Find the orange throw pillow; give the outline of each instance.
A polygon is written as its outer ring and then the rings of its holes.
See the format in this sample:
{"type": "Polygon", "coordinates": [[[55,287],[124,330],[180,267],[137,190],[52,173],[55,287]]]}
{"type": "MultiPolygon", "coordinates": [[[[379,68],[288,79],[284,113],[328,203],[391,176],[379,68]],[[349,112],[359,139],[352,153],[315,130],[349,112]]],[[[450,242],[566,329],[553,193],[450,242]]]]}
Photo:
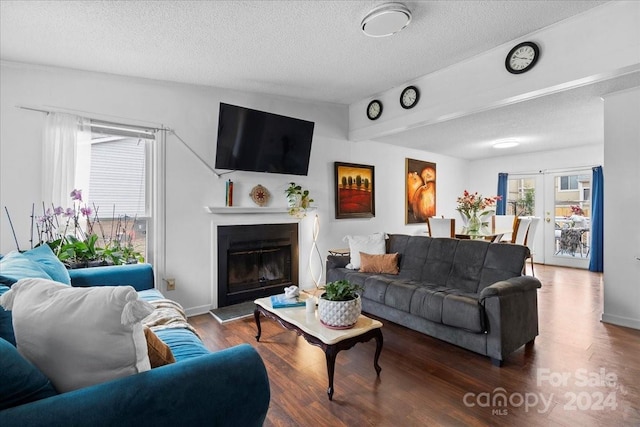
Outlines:
{"type": "Polygon", "coordinates": [[[398,261],[398,253],[378,255],[372,255],[360,252],[361,260],[361,265],[360,272],[370,273],[399,274],[398,261]]]}
{"type": "Polygon", "coordinates": [[[145,326],[144,331],[145,337],[147,341],[148,352],[151,368],[153,368],[169,364],[174,363],[175,359],[169,347],[161,340],[157,336],[151,329],[145,326]]]}

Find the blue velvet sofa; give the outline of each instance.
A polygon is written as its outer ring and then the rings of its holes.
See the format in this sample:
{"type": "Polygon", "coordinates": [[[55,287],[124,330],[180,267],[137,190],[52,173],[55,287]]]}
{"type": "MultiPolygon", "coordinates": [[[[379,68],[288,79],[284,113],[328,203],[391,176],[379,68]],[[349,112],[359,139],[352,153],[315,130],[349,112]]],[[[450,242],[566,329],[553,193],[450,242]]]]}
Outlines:
{"type": "MultiPolygon", "coordinates": [[[[0,308],[0,426],[126,426],[258,426],[264,423],[270,400],[269,382],[263,361],[252,346],[244,344],[213,353],[207,350],[198,337],[186,328],[157,330],[157,336],[171,348],[177,362],[134,375],[60,394],[55,391],[46,377],[18,353],[11,324],[11,312],[0,308]],[[24,393],[21,389],[30,382],[42,382],[24,393]]],[[[53,280],[68,280],[72,286],[131,285],[138,291],[141,298],[150,301],[163,296],[154,287],[152,266],[145,264],[88,268],[67,272],[60,269],[45,250],[38,249],[23,254],[12,253],[0,260],[0,295],[7,291],[14,282],[23,277],[57,276],[53,280]]]]}

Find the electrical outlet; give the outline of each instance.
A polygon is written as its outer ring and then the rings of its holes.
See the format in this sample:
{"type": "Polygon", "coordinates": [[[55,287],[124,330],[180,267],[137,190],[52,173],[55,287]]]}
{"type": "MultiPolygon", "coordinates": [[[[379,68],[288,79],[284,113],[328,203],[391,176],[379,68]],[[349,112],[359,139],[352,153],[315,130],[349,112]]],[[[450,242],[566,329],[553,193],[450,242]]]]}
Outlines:
{"type": "Polygon", "coordinates": [[[171,278],[172,279],[166,279],[167,287],[167,291],[171,291],[175,290],[176,282],[175,284],[175,279],[171,278]]]}

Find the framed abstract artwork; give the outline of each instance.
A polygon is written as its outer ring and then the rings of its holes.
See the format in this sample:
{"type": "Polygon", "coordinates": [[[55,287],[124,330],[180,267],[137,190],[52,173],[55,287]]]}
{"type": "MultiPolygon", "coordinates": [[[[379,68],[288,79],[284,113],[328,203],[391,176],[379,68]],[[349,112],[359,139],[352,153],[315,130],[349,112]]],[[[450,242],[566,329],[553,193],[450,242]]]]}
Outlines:
{"type": "Polygon", "coordinates": [[[405,162],[405,193],[406,197],[405,208],[405,224],[426,223],[427,218],[435,215],[436,211],[436,180],[437,176],[435,163],[411,159],[407,158],[405,162]]]}
{"type": "Polygon", "coordinates": [[[374,166],[347,163],[335,162],[335,195],[336,219],[355,218],[371,218],[375,216],[375,195],[374,166]]]}

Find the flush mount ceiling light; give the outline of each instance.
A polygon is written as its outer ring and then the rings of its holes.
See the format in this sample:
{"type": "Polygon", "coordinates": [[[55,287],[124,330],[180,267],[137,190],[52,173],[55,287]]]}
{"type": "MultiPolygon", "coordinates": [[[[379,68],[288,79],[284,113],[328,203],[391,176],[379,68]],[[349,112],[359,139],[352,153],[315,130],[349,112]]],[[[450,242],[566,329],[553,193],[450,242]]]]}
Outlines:
{"type": "Polygon", "coordinates": [[[361,23],[361,28],[364,33],[371,37],[383,37],[392,35],[404,29],[411,22],[411,12],[403,3],[386,3],[376,7],[369,12],[363,19],[361,23]]]}
{"type": "Polygon", "coordinates": [[[518,141],[514,139],[509,139],[505,140],[502,140],[495,142],[492,146],[497,149],[502,149],[511,148],[519,145],[518,141]]]}

